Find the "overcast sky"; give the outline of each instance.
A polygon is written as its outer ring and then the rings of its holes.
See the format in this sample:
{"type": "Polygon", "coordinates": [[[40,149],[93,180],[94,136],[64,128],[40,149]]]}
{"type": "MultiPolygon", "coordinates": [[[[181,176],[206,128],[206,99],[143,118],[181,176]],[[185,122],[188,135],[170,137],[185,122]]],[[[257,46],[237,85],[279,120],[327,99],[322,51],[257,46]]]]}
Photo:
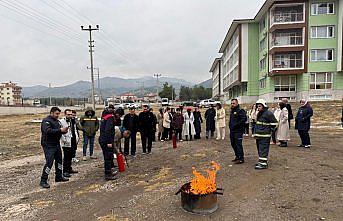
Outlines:
{"type": "Polygon", "coordinates": [[[166,77],[177,77],[196,83],[210,78],[209,69],[215,57],[232,20],[238,18],[252,18],[264,1],[259,0],[131,0],[0,0],[0,17],[1,31],[0,59],[1,63],[0,78],[2,82],[11,80],[25,86],[51,83],[55,86],[65,85],[80,80],[90,80],[90,73],[86,68],[90,63],[88,48],[88,32],[80,31],[80,25],[100,24],[100,32],[93,32],[95,43],[94,61],[95,67],[100,67],[101,77],[110,76],[129,78],[151,76],[155,73],[159,73],[166,77]]]}

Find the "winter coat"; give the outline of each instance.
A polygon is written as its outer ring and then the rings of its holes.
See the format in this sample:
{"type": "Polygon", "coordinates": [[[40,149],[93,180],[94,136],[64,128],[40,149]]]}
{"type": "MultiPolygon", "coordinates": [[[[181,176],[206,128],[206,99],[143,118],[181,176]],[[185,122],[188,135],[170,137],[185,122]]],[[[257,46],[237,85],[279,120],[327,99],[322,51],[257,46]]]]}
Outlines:
{"type": "Polygon", "coordinates": [[[94,137],[99,129],[99,121],[95,115],[95,111],[90,107],[86,109],[85,114],[85,115],[81,117],[79,122],[81,130],[83,131],[85,136],[90,137],[94,137]],[[87,112],[91,112],[92,113],[91,116],[87,116],[87,112]]]}
{"type": "Polygon", "coordinates": [[[52,147],[50,146],[56,147],[60,147],[60,139],[62,135],[61,129],[61,125],[59,120],[54,118],[50,115],[44,119],[43,120],[41,124],[41,134],[42,132],[41,139],[41,145],[44,147],[48,147],[46,146],[52,147]]]}
{"type": "Polygon", "coordinates": [[[230,119],[229,124],[230,132],[237,133],[244,133],[245,124],[247,119],[246,113],[244,109],[241,109],[239,105],[238,106],[232,109],[231,108],[230,119]]]}
{"type": "Polygon", "coordinates": [[[176,113],[173,117],[172,124],[173,129],[183,129],[184,120],[184,116],[180,113],[176,113]]]}
{"type": "Polygon", "coordinates": [[[278,108],[273,111],[274,116],[278,121],[279,122],[281,112],[282,112],[280,108],[278,108]]]}
{"type": "Polygon", "coordinates": [[[100,126],[100,130],[99,143],[102,144],[106,145],[108,144],[112,144],[114,143],[115,127],[114,122],[114,118],[113,114],[107,113],[102,117],[100,126]]]}
{"type": "Polygon", "coordinates": [[[265,108],[260,112],[258,113],[257,118],[254,137],[258,139],[259,138],[270,138],[271,136],[272,130],[273,130],[278,126],[278,122],[273,113],[268,110],[269,109],[265,108]]]}
{"type": "Polygon", "coordinates": [[[196,133],[196,134],[200,134],[201,132],[201,125],[203,122],[203,120],[200,112],[195,112],[194,110],[193,114],[194,118],[194,125],[196,133]]]}
{"type": "Polygon", "coordinates": [[[154,116],[152,112],[148,111],[149,112],[141,112],[139,115],[139,131],[145,133],[152,133],[154,131],[154,127],[156,127],[156,125],[154,121],[154,116]]]}
{"type": "Polygon", "coordinates": [[[170,128],[171,126],[171,120],[170,113],[166,112],[165,112],[163,116],[163,127],[166,128],[170,128]]]}
{"type": "Polygon", "coordinates": [[[295,119],[295,129],[303,131],[308,131],[310,130],[311,122],[311,118],[313,115],[313,109],[308,105],[307,105],[299,108],[297,115],[295,119]]]}
{"type": "Polygon", "coordinates": [[[206,126],[206,131],[215,131],[215,122],[216,112],[214,108],[208,108],[210,109],[206,110],[205,114],[206,126]]]}
{"type": "MultiPolygon", "coordinates": [[[[288,111],[286,107],[280,111],[280,113],[279,118],[277,118],[279,121],[279,125],[277,131],[277,140],[282,141],[286,141],[290,140],[290,132],[288,120],[288,111]]],[[[275,116],[275,113],[274,114],[275,116]]]]}
{"type": "Polygon", "coordinates": [[[133,114],[128,114],[126,115],[125,116],[123,122],[123,127],[127,130],[131,131],[131,133],[137,133],[139,124],[139,118],[137,114],[131,115],[133,114]]]}
{"type": "MultiPolygon", "coordinates": [[[[65,127],[69,127],[68,132],[65,134],[63,134],[60,140],[60,143],[61,147],[71,147],[72,143],[72,133],[71,122],[67,122],[67,120],[68,119],[64,118],[60,120],[60,123],[63,128],[65,127]]],[[[74,130],[76,142],[77,144],[79,141],[79,137],[76,125],[75,124],[74,130]]]]}
{"type": "Polygon", "coordinates": [[[216,125],[219,129],[220,128],[226,127],[225,113],[225,110],[226,109],[222,108],[216,111],[216,125]]]}
{"type": "Polygon", "coordinates": [[[183,129],[183,133],[185,136],[194,135],[196,134],[194,124],[194,117],[193,113],[190,113],[190,116],[188,112],[186,112],[183,117],[184,117],[185,123],[184,121],[183,129]],[[192,129],[190,130],[189,131],[189,126],[192,129]]]}
{"type": "Polygon", "coordinates": [[[158,128],[158,132],[161,133],[163,132],[163,114],[158,113],[157,118],[158,128]]]}

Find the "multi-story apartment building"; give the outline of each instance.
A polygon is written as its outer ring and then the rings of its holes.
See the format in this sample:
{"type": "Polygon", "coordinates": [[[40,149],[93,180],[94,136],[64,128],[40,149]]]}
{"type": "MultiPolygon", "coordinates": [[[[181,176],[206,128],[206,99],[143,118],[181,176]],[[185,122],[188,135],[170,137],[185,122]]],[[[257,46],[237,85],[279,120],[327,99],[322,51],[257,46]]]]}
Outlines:
{"type": "Polygon", "coordinates": [[[223,92],[222,87],[222,82],[221,77],[222,67],[221,62],[222,64],[222,59],[220,58],[216,58],[213,63],[211,67],[210,71],[212,74],[212,80],[213,84],[212,89],[212,97],[215,99],[222,99],[223,92]]]}
{"type": "Polygon", "coordinates": [[[253,20],[235,20],[232,24],[219,51],[223,56],[223,66],[222,77],[225,99],[238,98],[244,103],[249,103],[259,98],[263,98],[270,102],[286,97],[292,100],[298,100],[302,98],[312,100],[341,99],[343,94],[343,65],[342,46],[343,40],[342,36],[343,22],[343,0],[313,0],[285,1],[267,0],[253,20]]]}
{"type": "Polygon", "coordinates": [[[14,105],[21,104],[22,102],[22,98],[21,94],[22,88],[18,86],[14,83],[10,82],[8,83],[4,83],[0,84],[0,104],[5,105],[14,105]]]}

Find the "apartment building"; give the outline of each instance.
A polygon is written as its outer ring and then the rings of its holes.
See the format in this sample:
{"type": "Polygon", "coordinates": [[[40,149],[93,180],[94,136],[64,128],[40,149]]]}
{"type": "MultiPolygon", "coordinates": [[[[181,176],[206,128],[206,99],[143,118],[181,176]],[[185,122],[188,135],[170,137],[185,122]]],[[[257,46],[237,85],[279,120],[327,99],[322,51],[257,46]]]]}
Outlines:
{"type": "Polygon", "coordinates": [[[222,99],[223,93],[222,86],[222,82],[221,77],[222,67],[221,62],[222,64],[222,58],[216,58],[213,63],[210,70],[210,73],[212,73],[212,97],[215,99],[222,99]]]}
{"type": "Polygon", "coordinates": [[[303,98],[313,100],[341,99],[343,94],[343,65],[342,46],[343,0],[323,0],[283,1],[267,0],[257,14],[254,19],[244,20],[234,20],[219,50],[222,55],[223,65],[222,77],[224,100],[227,101],[232,98],[238,98],[243,103],[249,103],[259,98],[264,98],[269,102],[273,102],[285,97],[291,100],[298,100],[303,98]]]}
{"type": "Polygon", "coordinates": [[[3,105],[17,105],[22,103],[22,99],[21,94],[22,88],[16,85],[18,84],[10,82],[8,83],[1,83],[0,86],[0,104],[3,105]]]}

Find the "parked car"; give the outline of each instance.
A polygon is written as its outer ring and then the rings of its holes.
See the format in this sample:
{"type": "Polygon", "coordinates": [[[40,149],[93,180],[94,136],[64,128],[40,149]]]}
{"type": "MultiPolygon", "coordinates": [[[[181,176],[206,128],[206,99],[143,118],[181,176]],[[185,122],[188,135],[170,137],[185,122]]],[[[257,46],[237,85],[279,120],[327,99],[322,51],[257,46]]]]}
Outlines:
{"type": "Polygon", "coordinates": [[[115,103],[114,106],[115,109],[119,109],[120,108],[125,109],[125,105],[122,103],[115,103]]]}
{"type": "Polygon", "coordinates": [[[215,104],[220,103],[219,101],[215,101],[211,99],[208,99],[200,101],[199,106],[199,107],[206,108],[207,108],[211,105],[217,105],[215,104]]]}
{"type": "Polygon", "coordinates": [[[163,98],[161,99],[162,103],[161,101],[162,105],[163,106],[170,106],[170,103],[168,98],[163,98]]]}

